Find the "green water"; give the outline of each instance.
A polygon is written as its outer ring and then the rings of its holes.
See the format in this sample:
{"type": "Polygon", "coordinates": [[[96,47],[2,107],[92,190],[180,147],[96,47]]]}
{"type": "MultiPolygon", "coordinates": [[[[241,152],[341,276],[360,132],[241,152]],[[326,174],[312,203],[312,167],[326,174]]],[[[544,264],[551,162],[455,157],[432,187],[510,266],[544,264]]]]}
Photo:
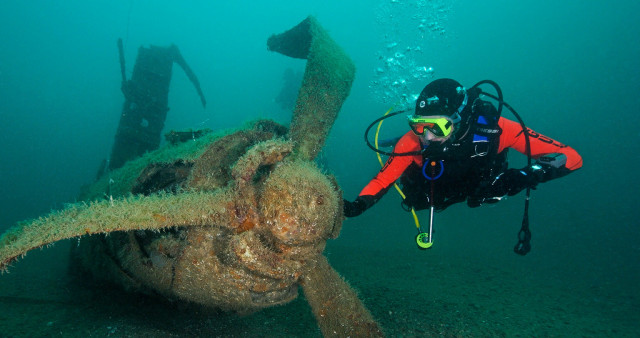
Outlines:
{"type": "MultiPolygon", "coordinates": [[[[321,163],[336,176],[348,199],[352,200],[380,168],[361,138],[365,128],[405,94],[416,94],[431,78],[411,67],[433,67],[433,77],[451,77],[468,86],[487,77],[501,84],[507,102],[516,108],[530,127],[576,149],[584,158],[584,168],[564,178],[541,185],[531,199],[532,252],[523,258],[511,252],[520,226],[524,196],[515,196],[494,206],[470,209],[461,204],[435,216],[434,248],[419,252],[412,241],[416,231],[410,215],[400,209],[398,196],[393,190],[363,216],[345,221],[340,238],[330,242],[325,253],[336,270],[360,293],[361,298],[389,336],[535,337],[632,337],[640,335],[640,268],[640,236],[637,205],[639,155],[640,88],[638,4],[632,1],[485,1],[357,1],[343,2],[243,1],[220,4],[198,1],[184,3],[131,1],[109,3],[32,1],[27,4],[6,1],[0,4],[0,46],[0,191],[0,231],[17,221],[38,216],[75,200],[81,186],[93,180],[101,160],[109,154],[123,102],[116,45],[117,38],[123,37],[129,77],[139,44],[177,45],[198,78],[209,103],[205,111],[185,74],[174,68],[166,129],[234,127],[251,118],[266,117],[287,123],[291,115],[277,101],[286,68],[301,71],[305,63],[266,51],[266,40],[270,34],[282,32],[312,13],[353,59],[357,69],[355,83],[321,155],[321,163]],[[402,51],[406,68],[385,68],[386,58],[402,51]],[[381,86],[385,74],[408,79],[407,87],[381,86]],[[421,20],[438,25],[421,30],[421,20]]],[[[76,337],[97,336],[173,337],[192,336],[321,336],[303,295],[291,304],[240,317],[180,304],[173,304],[76,279],[68,273],[67,251],[73,240],[27,254],[0,278],[0,336],[17,337],[50,336],[76,337]]],[[[389,121],[381,138],[405,131],[403,124],[389,121]]],[[[512,167],[522,165],[525,157],[512,154],[512,167]]],[[[424,223],[428,213],[418,214],[424,223]]]]}

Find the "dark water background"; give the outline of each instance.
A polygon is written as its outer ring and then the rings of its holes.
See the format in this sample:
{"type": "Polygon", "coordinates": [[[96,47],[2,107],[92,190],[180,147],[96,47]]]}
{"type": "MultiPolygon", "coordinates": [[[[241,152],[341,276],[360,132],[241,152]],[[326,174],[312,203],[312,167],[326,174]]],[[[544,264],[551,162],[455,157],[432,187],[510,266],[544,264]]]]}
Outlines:
{"type": "MultiPolygon", "coordinates": [[[[365,127],[400,99],[400,94],[416,94],[433,77],[453,77],[468,87],[485,77],[500,82],[506,99],[521,114],[530,127],[575,148],[584,158],[584,168],[565,178],[545,184],[533,193],[531,205],[533,251],[524,258],[511,253],[521,221],[523,196],[516,196],[495,206],[473,209],[458,205],[436,216],[436,246],[430,252],[418,252],[412,243],[415,230],[411,217],[400,209],[398,196],[392,190],[380,203],[360,217],[346,221],[340,238],[330,244],[342,248],[329,257],[337,263],[350,261],[349,252],[370,257],[370,274],[383,274],[409,260],[425,260],[461,266],[451,274],[465,275],[470,265],[480,270],[498,268],[540,278],[540,285],[560,286],[569,292],[575,284],[594,291],[589,304],[603,312],[599,325],[622,318],[629,332],[639,333],[640,235],[637,202],[639,155],[640,26],[637,21],[640,4],[634,1],[334,1],[312,2],[282,1],[187,2],[151,1],[3,1],[0,5],[0,199],[0,231],[20,220],[39,216],[75,200],[81,185],[92,182],[100,162],[109,154],[123,103],[116,40],[123,37],[129,77],[140,44],[176,45],[199,78],[209,106],[201,108],[197,94],[180,68],[174,67],[166,130],[205,127],[213,129],[233,127],[250,118],[265,117],[287,123],[291,114],[276,102],[285,69],[304,70],[304,62],[266,51],[267,36],[288,29],[312,13],[357,64],[356,82],[327,141],[321,162],[338,177],[347,198],[353,199],[379,168],[376,158],[361,140],[365,127]],[[387,83],[384,76],[407,80],[406,87],[387,83]],[[396,57],[403,66],[389,67],[388,57],[396,57]],[[417,67],[433,67],[433,74],[420,73],[417,67]]],[[[390,124],[386,130],[389,136],[403,127],[390,124]]],[[[407,281],[405,292],[422,287],[407,281]]],[[[524,163],[524,156],[513,156],[514,165],[524,163]]],[[[495,276],[495,284],[514,282],[495,276]]],[[[358,279],[341,270],[347,279],[358,279]]],[[[386,282],[397,285],[393,277],[386,282]]]]}

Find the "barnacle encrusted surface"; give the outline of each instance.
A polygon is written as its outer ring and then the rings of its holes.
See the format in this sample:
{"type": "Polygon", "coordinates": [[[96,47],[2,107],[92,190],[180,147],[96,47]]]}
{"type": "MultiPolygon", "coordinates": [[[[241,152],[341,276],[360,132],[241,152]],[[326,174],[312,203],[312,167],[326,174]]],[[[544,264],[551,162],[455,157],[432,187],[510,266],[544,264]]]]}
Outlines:
{"type": "Polygon", "coordinates": [[[313,161],[320,150],[350,89],[354,73],[353,63],[312,16],[291,30],[268,39],[270,49],[292,56],[308,59],[303,83],[292,119],[291,130],[272,121],[259,120],[232,131],[212,133],[180,143],[172,143],[129,162],[104,176],[82,192],[84,202],[72,205],[43,217],[18,224],[0,237],[0,269],[32,249],[67,238],[82,237],[78,244],[73,246],[73,261],[96,277],[114,282],[128,290],[158,294],[165,297],[243,313],[291,301],[296,297],[301,286],[324,335],[349,336],[379,336],[383,333],[355,292],[331,267],[323,254],[327,239],[338,237],[342,222],[342,193],[334,178],[321,170],[313,161]]]}

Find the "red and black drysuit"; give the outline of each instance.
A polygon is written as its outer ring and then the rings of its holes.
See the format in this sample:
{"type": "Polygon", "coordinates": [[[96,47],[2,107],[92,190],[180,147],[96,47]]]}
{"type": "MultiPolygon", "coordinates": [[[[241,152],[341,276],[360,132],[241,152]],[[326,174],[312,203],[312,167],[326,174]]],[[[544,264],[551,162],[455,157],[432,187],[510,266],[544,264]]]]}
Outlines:
{"type": "MultiPolygon", "coordinates": [[[[566,156],[566,163],[558,168],[543,164],[537,168],[507,169],[507,149],[512,148],[526,155],[526,145],[525,136],[519,123],[500,117],[494,117],[493,133],[483,134],[485,142],[475,142],[476,134],[481,134],[479,126],[472,123],[466,134],[456,141],[428,145],[420,155],[391,156],[381,170],[362,190],[355,202],[346,201],[344,210],[347,217],[357,216],[370,207],[381,198],[399,178],[406,198],[402,205],[418,210],[428,208],[432,197],[436,211],[440,211],[453,204],[466,201],[469,206],[476,207],[484,203],[493,203],[508,195],[514,195],[528,187],[534,187],[539,183],[563,176],[581,167],[583,159],[574,149],[543,135],[528,129],[532,158],[536,159],[549,154],[558,153],[566,156]],[[423,168],[424,162],[429,164],[423,168]]],[[[418,137],[410,130],[395,144],[394,153],[420,152],[423,148],[418,137]]],[[[483,101],[483,109],[495,111],[495,106],[483,101]]]]}

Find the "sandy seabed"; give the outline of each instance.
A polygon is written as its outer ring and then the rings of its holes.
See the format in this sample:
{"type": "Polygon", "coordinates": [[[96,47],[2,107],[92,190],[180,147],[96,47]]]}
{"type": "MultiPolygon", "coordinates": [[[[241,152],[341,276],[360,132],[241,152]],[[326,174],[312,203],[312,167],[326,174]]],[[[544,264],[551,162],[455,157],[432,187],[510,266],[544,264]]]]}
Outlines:
{"type": "MultiPolygon", "coordinates": [[[[362,299],[390,337],[442,336],[451,337],[640,337],[640,300],[615,290],[615,286],[607,288],[559,277],[541,276],[522,270],[482,263],[481,258],[460,256],[451,257],[437,251],[421,252],[414,248],[393,250],[365,250],[330,243],[325,253],[333,265],[358,291],[362,299]]],[[[9,273],[0,276],[0,337],[36,337],[49,336],[72,337],[306,337],[322,336],[303,294],[290,304],[267,309],[248,316],[240,316],[180,303],[171,303],[148,296],[126,293],[112,286],[84,281],[68,273],[67,251],[74,241],[65,241],[51,248],[36,251],[14,264],[9,273]]]]}

